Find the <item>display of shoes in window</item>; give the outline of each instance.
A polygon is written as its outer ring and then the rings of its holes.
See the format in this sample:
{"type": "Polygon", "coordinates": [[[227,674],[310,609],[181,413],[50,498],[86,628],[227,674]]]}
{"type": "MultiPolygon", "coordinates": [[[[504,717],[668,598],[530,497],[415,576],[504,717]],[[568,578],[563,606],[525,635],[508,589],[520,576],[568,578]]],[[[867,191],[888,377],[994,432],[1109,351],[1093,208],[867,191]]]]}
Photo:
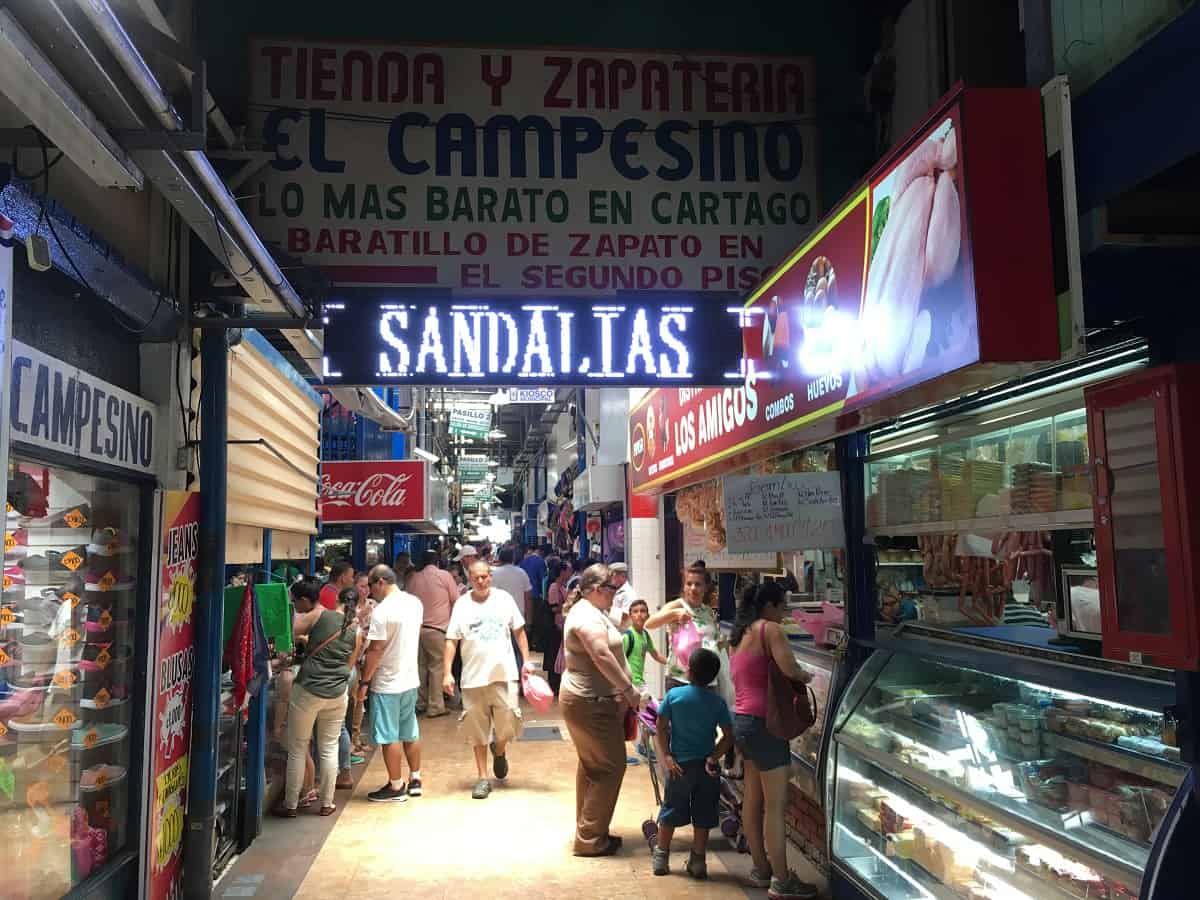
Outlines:
{"type": "Polygon", "coordinates": [[[135,797],[139,779],[132,777],[130,736],[136,704],[132,704],[138,582],[142,559],[137,529],[143,513],[143,490],[139,486],[15,458],[9,465],[0,608],[0,837],[19,844],[20,869],[35,866],[47,890],[57,897],[97,874],[115,855],[130,849],[137,836],[127,834],[131,792],[135,797]]]}

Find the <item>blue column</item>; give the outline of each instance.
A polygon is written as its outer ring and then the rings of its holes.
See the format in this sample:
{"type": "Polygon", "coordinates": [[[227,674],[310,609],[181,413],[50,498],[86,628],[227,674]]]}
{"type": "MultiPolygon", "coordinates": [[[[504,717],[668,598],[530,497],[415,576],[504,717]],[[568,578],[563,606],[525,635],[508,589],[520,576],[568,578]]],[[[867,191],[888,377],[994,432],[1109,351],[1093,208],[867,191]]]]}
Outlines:
{"type": "Polygon", "coordinates": [[[200,455],[201,507],[198,588],[199,596],[195,611],[195,660],[193,674],[192,736],[186,826],[183,838],[183,896],[189,900],[210,900],[212,893],[212,867],[215,829],[216,771],[220,708],[220,684],[223,649],[223,597],[225,554],[227,465],[228,347],[224,330],[204,330],[201,342],[201,437],[200,455]]]}
{"type": "MultiPolygon", "coordinates": [[[[243,798],[240,832],[238,836],[239,850],[245,850],[261,832],[265,787],[265,762],[266,756],[268,699],[271,687],[269,683],[250,701],[246,730],[247,750],[245,764],[246,789],[243,798]]],[[[272,529],[263,528],[263,554],[262,567],[268,574],[263,577],[264,582],[269,583],[272,566],[272,529]]]]}

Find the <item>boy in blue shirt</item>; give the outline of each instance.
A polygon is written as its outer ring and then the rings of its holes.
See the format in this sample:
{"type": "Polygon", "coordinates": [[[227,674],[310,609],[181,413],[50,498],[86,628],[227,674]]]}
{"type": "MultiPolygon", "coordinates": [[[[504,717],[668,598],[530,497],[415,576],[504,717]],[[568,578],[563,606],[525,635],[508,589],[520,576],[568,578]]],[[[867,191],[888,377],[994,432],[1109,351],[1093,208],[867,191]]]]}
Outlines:
{"type": "Polygon", "coordinates": [[[719,787],[719,761],[734,745],[733,721],[725,701],[709,687],[719,674],[720,658],[712,650],[696,649],[690,656],[688,666],[689,684],[669,690],[658,709],[656,741],[659,758],[663,760],[668,775],[657,835],[657,847],[653,852],[653,874],[660,877],[669,874],[669,851],[675,828],[692,824],[694,844],[685,871],[695,879],[707,879],[705,855],[709,830],[718,825],[719,787]],[[721,735],[720,740],[715,739],[719,727],[721,735]]]}

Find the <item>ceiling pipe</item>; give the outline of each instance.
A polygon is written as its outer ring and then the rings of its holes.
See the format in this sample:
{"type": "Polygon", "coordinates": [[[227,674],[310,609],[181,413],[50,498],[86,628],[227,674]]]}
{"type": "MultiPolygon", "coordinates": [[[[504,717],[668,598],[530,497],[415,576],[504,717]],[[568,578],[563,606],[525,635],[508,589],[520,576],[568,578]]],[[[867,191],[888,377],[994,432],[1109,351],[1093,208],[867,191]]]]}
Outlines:
{"type": "MultiPolygon", "coordinates": [[[[306,314],[305,305],[283,273],[203,151],[193,150],[181,152],[197,178],[204,187],[269,287],[286,310],[295,316],[302,317],[306,314]]],[[[183,124],[155,75],[106,0],[77,0],[78,5],[91,23],[165,130],[175,132],[183,130],[183,124]]]]}

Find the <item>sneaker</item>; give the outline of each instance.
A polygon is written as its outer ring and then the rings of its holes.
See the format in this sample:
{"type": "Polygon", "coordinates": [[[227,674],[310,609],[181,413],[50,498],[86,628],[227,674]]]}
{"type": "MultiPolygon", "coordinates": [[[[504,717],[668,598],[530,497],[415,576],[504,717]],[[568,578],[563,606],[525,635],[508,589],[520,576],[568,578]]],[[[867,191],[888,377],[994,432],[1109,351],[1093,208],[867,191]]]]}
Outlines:
{"type": "Polygon", "coordinates": [[[670,874],[669,861],[669,851],[664,849],[654,848],[652,854],[653,875],[658,876],[666,876],[670,874]]]}
{"type": "Polygon", "coordinates": [[[75,572],[82,566],[86,559],[86,545],[80,545],[64,550],[52,550],[48,549],[40,553],[27,556],[19,562],[19,566],[25,571],[28,576],[34,573],[49,575],[64,575],[75,572]]]}
{"type": "Polygon", "coordinates": [[[91,592],[123,591],[131,589],[134,585],[134,579],[128,575],[121,572],[119,567],[115,565],[108,565],[96,570],[89,569],[85,577],[85,590],[91,592]]]}
{"type": "Polygon", "coordinates": [[[770,887],[767,894],[769,900],[810,900],[818,895],[817,888],[813,885],[802,881],[793,873],[789,872],[786,880],[772,877],[770,887]]]}
{"type": "Polygon", "coordinates": [[[691,852],[685,868],[687,874],[694,879],[699,880],[707,880],[708,876],[707,870],[706,859],[704,855],[691,852]]]}
{"type": "Polygon", "coordinates": [[[772,879],[769,868],[766,872],[753,867],[749,873],[748,878],[752,886],[761,889],[770,888],[772,879]]]}
{"type": "Polygon", "coordinates": [[[4,532],[4,557],[6,563],[19,561],[27,556],[29,551],[28,544],[28,531],[24,528],[18,528],[4,532]]]}
{"type": "MultiPolygon", "coordinates": [[[[48,510],[44,516],[34,518],[31,524],[43,528],[57,529],[64,528],[75,530],[83,528],[89,524],[91,516],[91,510],[89,504],[80,504],[57,510],[48,510]]],[[[31,508],[30,513],[35,512],[31,508]]]]}
{"type": "Polygon", "coordinates": [[[365,763],[365,756],[352,752],[350,758],[350,762],[353,767],[365,763]]]}
{"type": "Polygon", "coordinates": [[[422,781],[418,778],[411,778],[408,784],[408,794],[412,797],[418,797],[422,796],[422,781]]]}
{"type": "Polygon", "coordinates": [[[485,778],[478,781],[473,788],[471,796],[474,799],[480,800],[485,799],[490,795],[492,788],[489,780],[485,778]]]}
{"type": "Polygon", "coordinates": [[[409,796],[407,786],[403,786],[399,789],[392,788],[390,782],[368,794],[368,800],[374,802],[406,802],[409,796]]]}
{"type": "Polygon", "coordinates": [[[110,557],[120,554],[133,552],[133,546],[123,534],[116,528],[109,527],[93,530],[91,541],[86,547],[90,557],[110,557]]]}
{"type": "Polygon", "coordinates": [[[495,777],[499,780],[504,780],[509,772],[509,764],[505,755],[495,755],[495,742],[491,742],[490,749],[493,755],[493,766],[495,777]]]}

